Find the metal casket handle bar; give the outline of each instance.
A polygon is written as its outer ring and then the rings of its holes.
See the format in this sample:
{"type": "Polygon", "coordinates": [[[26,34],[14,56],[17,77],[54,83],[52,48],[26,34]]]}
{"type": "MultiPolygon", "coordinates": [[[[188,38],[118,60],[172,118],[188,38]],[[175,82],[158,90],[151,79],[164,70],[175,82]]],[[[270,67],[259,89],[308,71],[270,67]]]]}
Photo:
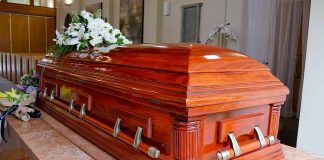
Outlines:
{"type": "Polygon", "coordinates": [[[138,125],[137,131],[134,137],[134,138],[129,137],[129,136],[121,131],[121,123],[122,119],[118,117],[116,120],[113,131],[112,135],[117,139],[118,139],[128,144],[133,146],[134,148],[139,150],[145,153],[152,158],[159,158],[160,154],[160,150],[155,147],[151,146],[148,145],[142,142],[142,136],[143,128],[139,126],[138,125]],[[133,139],[132,144],[131,144],[130,140],[133,139]]]}
{"type": "Polygon", "coordinates": [[[264,134],[263,136],[262,132],[258,126],[257,126],[253,129],[256,136],[257,140],[250,142],[244,145],[240,146],[239,145],[233,133],[229,133],[228,135],[230,142],[231,149],[224,150],[217,152],[217,156],[219,160],[227,160],[238,157],[239,156],[256,150],[262,148],[272,145],[276,143],[276,139],[274,136],[270,136],[264,137],[264,134]]]}
{"type": "MultiPolygon", "coordinates": [[[[109,134],[110,134],[117,139],[130,145],[136,149],[147,154],[149,157],[154,158],[159,158],[160,154],[160,150],[158,148],[154,147],[142,142],[142,134],[143,128],[139,126],[138,126],[136,134],[135,134],[134,138],[133,138],[126,134],[121,131],[121,123],[122,119],[118,117],[115,123],[114,128],[105,128],[107,129],[109,134]]],[[[100,125],[98,126],[105,126],[105,125],[98,121],[87,115],[86,114],[86,104],[82,104],[79,114],[79,118],[84,120],[85,121],[91,123],[96,123],[100,125]]],[[[70,103],[67,107],[68,111],[72,113],[74,109],[75,100],[73,98],[70,103]]],[[[50,96],[49,99],[50,101],[55,102],[54,97],[54,91],[53,93],[53,100],[51,100],[50,96]]]]}

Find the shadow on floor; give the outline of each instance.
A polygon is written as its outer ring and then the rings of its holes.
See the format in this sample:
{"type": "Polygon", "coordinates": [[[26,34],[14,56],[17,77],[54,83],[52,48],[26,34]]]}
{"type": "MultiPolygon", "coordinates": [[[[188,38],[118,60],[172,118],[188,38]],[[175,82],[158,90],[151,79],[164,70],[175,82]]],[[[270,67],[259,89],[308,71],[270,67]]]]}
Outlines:
{"type": "Polygon", "coordinates": [[[298,132],[298,128],[299,120],[295,118],[287,118],[281,117],[280,120],[279,128],[278,139],[280,139],[281,143],[284,144],[294,147],[296,147],[297,138],[298,132]]]}

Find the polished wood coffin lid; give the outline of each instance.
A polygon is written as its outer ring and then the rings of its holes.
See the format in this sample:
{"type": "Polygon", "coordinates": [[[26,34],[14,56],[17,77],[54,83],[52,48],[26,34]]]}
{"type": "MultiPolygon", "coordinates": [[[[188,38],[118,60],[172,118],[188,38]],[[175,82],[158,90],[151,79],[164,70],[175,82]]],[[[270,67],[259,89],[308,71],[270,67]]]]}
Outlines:
{"type": "Polygon", "coordinates": [[[63,57],[57,59],[49,54],[45,57],[39,65],[45,68],[45,72],[50,75],[64,79],[64,76],[71,77],[84,81],[84,87],[88,86],[87,84],[95,85],[112,90],[127,94],[151,102],[153,106],[187,116],[193,116],[230,110],[258,105],[273,103],[283,103],[289,91],[277,78],[272,75],[270,71],[266,66],[247,56],[241,54],[232,50],[201,44],[161,44],[157,45],[151,44],[142,44],[140,45],[129,45],[117,48],[94,58],[87,57],[82,59],[78,57],[78,53],[71,53],[63,57]]]}

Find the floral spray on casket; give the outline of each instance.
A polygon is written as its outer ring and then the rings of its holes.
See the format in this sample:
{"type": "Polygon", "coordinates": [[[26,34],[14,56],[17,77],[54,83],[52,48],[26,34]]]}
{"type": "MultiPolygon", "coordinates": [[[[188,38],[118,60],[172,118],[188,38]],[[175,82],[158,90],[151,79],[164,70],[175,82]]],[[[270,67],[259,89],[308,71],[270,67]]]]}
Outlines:
{"type": "Polygon", "coordinates": [[[103,20],[101,16],[101,10],[98,10],[96,13],[92,14],[86,11],[81,11],[80,15],[73,13],[72,16],[72,21],[69,25],[69,27],[65,29],[65,33],[61,34],[56,30],[56,39],[53,40],[57,43],[47,51],[54,54],[57,58],[67,53],[74,51],[78,51],[79,57],[84,58],[89,56],[93,58],[97,56],[101,53],[105,53],[119,46],[133,43],[127,39],[118,29],[114,29],[111,25],[103,20]]]}

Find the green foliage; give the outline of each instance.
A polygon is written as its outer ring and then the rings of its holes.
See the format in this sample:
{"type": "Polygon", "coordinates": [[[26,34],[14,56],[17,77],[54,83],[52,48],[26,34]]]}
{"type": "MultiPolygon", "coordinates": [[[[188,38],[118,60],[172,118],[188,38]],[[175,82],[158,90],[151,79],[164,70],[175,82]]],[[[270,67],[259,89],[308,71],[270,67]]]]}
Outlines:
{"type": "Polygon", "coordinates": [[[24,94],[23,92],[19,90],[11,89],[11,91],[6,91],[8,92],[2,93],[0,91],[0,98],[5,98],[10,102],[17,105],[28,98],[29,95],[28,94],[24,94]]]}
{"type": "Polygon", "coordinates": [[[72,23],[79,23],[81,18],[80,17],[76,12],[73,12],[71,16],[72,16],[72,23]]]}
{"type": "Polygon", "coordinates": [[[56,58],[60,57],[66,53],[70,52],[76,49],[76,47],[74,46],[69,45],[63,46],[58,45],[54,45],[50,47],[47,51],[47,53],[52,53],[54,54],[56,58]]]}

